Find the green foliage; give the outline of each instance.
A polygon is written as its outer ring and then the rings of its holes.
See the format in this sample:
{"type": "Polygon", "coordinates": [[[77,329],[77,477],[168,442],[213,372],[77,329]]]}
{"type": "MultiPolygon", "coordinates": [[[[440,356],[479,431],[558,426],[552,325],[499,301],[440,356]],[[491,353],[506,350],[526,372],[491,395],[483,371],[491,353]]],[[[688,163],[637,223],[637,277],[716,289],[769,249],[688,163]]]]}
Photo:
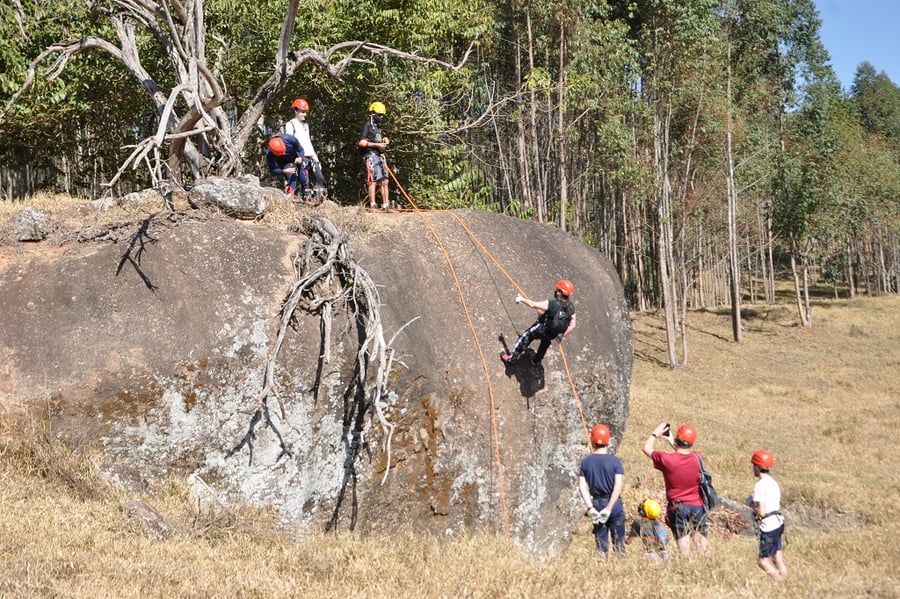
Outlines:
{"type": "Polygon", "coordinates": [[[874,68],[869,62],[864,62],[858,67],[852,88],[852,96],[858,107],[861,122],[868,132],[882,136],[890,143],[898,157],[900,157],[900,89],[888,77],[884,72],[876,73],[874,68]]]}
{"type": "MultiPolygon", "coordinates": [[[[471,207],[542,220],[558,219],[565,182],[567,228],[616,256],[626,286],[655,304],[659,183],[664,179],[672,188],[672,223],[685,253],[685,269],[693,268],[691,251],[719,245],[725,196],[724,141],[727,131],[732,137],[740,228],[746,232],[747,253],[763,254],[764,218],[773,217],[781,252],[792,238],[827,265],[840,265],[849,238],[897,232],[900,178],[900,93],[890,80],[867,63],[860,65],[850,99],[844,99],[818,35],[820,23],[813,0],[577,0],[565,3],[452,3],[446,0],[309,0],[301,2],[290,48],[325,51],[341,41],[364,41],[456,65],[471,50],[468,62],[459,70],[360,51],[339,82],[314,63],[306,63],[267,105],[259,135],[248,143],[246,169],[260,175],[263,136],[283,126],[292,99],[303,96],[313,107],[308,117],[332,197],[351,205],[365,196],[363,168],[356,142],[370,102],[380,100],[389,108],[383,128],[392,141],[387,153],[391,168],[418,206],[437,208],[471,207]]],[[[134,76],[101,51],[75,53],[60,78],[50,81],[44,72],[0,124],[0,166],[19,170],[25,165],[55,173],[66,169],[74,188],[95,188],[115,171],[134,143],[153,131],[158,116],[134,76]]],[[[207,61],[227,88],[226,110],[237,119],[270,76],[287,2],[275,1],[205,0],[207,61]]],[[[48,45],[90,35],[118,43],[109,22],[81,0],[26,0],[0,4],[0,101],[4,105],[22,83],[29,63],[48,45]]],[[[177,81],[170,56],[148,29],[136,28],[142,63],[166,94],[177,81]]],[[[133,171],[129,185],[145,185],[141,171],[133,171]]],[[[120,10],[120,2],[104,0],[98,6],[120,10]]]]}

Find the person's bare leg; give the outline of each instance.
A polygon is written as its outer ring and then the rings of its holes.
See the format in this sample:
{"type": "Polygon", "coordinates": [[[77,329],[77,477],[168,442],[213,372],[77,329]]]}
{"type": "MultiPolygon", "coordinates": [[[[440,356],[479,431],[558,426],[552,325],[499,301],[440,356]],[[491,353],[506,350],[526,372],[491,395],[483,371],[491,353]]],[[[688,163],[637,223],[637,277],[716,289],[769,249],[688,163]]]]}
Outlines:
{"type": "Polygon", "coordinates": [[[759,567],[771,577],[775,580],[781,580],[784,578],[782,574],[773,562],[773,558],[759,558],[758,563],[759,567]]]}
{"type": "Polygon", "coordinates": [[[696,544],[698,551],[701,556],[706,556],[708,553],[708,541],[707,537],[697,532],[696,532],[691,535],[694,537],[694,543],[696,544]]]}
{"type": "Polygon", "coordinates": [[[387,209],[390,205],[389,196],[388,179],[382,179],[380,182],[380,191],[382,202],[382,206],[387,209]]]}
{"type": "Polygon", "coordinates": [[[692,535],[688,534],[676,540],[676,544],[681,555],[683,557],[690,560],[691,554],[691,536],[692,535]]]}
{"type": "Polygon", "coordinates": [[[376,187],[374,182],[367,184],[367,189],[369,204],[370,207],[376,207],[376,187]]]}
{"type": "Polygon", "coordinates": [[[788,570],[783,558],[783,553],[780,549],[773,558],[774,564],[778,571],[779,575],[779,579],[782,580],[786,578],[788,574],[788,570]]]}

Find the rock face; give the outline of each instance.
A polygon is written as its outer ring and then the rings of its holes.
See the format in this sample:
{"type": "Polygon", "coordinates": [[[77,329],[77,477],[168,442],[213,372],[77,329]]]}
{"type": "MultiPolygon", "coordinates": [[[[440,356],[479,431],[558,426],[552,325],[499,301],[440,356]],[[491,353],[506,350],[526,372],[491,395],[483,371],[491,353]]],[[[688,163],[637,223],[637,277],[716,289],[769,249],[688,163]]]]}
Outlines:
{"type": "Polygon", "coordinates": [[[172,474],[214,491],[220,500],[275,505],[302,525],[375,531],[409,525],[446,536],[478,528],[506,532],[528,551],[548,555],[565,548],[583,511],[577,498],[577,467],[587,450],[588,429],[597,420],[610,424],[616,445],[626,425],[633,353],[628,313],[615,270],[598,252],[553,228],[494,214],[470,212],[369,214],[346,208],[357,222],[352,244],[355,257],[380,287],[385,338],[393,339],[398,361],[382,404],[395,429],[389,441],[371,411],[371,400],[354,390],[355,356],[359,342],[358,323],[344,310],[333,315],[330,363],[323,361],[322,325],[318,314],[303,314],[288,331],[275,374],[277,398],[270,398],[264,418],[252,423],[283,300],[295,279],[292,258],[308,241],[303,235],[278,232],[262,224],[224,219],[152,218],[137,224],[130,241],[41,250],[33,246],[0,249],[0,399],[28,403],[51,415],[55,431],[67,438],[103,444],[110,471],[138,470],[148,481],[172,474]],[[502,364],[500,334],[510,346],[537,315],[513,300],[519,289],[534,300],[548,299],[558,278],[574,281],[578,326],[562,346],[553,345],[540,367],[502,364]]]}

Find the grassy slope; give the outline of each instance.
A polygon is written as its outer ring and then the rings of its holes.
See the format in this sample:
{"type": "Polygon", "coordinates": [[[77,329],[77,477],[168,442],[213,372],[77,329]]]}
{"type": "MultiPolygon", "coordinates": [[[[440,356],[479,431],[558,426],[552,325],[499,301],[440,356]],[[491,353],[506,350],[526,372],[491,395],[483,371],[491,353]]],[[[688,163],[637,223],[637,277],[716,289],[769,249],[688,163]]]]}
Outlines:
{"type": "Polygon", "coordinates": [[[690,366],[679,371],[665,368],[665,340],[657,316],[635,316],[635,365],[630,422],[618,452],[626,467],[626,506],[630,514],[640,497],[661,493],[661,480],[639,448],[657,422],[692,422],[699,430],[698,444],[723,496],[740,501],[754,484],[748,463],[752,451],[763,446],[774,452],[790,526],[786,558],[792,574],[787,582],[776,586],[756,568],[754,538],[714,535],[710,560],[657,566],[644,562],[633,545],[625,561],[596,561],[587,521],[577,522],[578,535],[565,555],[544,562],[524,555],[500,539],[478,535],[442,544],[404,531],[390,538],[359,539],[350,534],[294,540],[268,511],[240,510],[198,515],[186,489],[176,482],[160,486],[147,498],[178,531],[159,541],[122,507],[131,497],[94,479],[88,449],[70,451],[16,415],[15,407],[0,403],[0,596],[202,597],[283,596],[505,597],[649,596],[736,597],[893,596],[900,585],[898,527],[894,513],[900,493],[900,471],[889,453],[900,423],[900,297],[819,302],[815,308],[813,330],[802,330],[788,305],[748,308],[743,344],[731,343],[728,313],[692,312],[689,318],[690,366]]]}

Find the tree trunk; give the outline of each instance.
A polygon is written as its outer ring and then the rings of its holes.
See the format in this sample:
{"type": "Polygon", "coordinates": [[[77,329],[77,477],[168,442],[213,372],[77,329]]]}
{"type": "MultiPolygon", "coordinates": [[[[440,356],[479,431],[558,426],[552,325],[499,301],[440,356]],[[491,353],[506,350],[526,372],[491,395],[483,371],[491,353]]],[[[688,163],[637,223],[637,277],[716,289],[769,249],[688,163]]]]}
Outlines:
{"type": "Polygon", "coordinates": [[[802,274],[802,285],[801,282],[801,274],[798,270],[797,257],[799,250],[797,246],[796,240],[792,234],[790,241],[790,261],[794,283],[796,301],[801,325],[806,328],[810,328],[812,325],[809,301],[808,288],[808,270],[804,260],[801,256],[802,274]]]}
{"type": "MultiPolygon", "coordinates": [[[[542,183],[544,174],[541,168],[540,151],[538,139],[538,127],[537,108],[538,104],[534,86],[530,86],[530,96],[529,111],[531,128],[530,129],[530,139],[532,148],[532,168],[533,176],[531,194],[538,222],[544,222],[544,197],[540,190],[544,188],[542,183]]],[[[534,45],[530,7],[526,11],[527,19],[529,68],[532,73],[535,69],[534,56],[534,45]]]]}
{"type": "Polygon", "coordinates": [[[727,98],[726,129],[726,145],[725,149],[726,167],[727,209],[727,221],[730,273],[730,292],[732,329],[734,341],[740,343],[742,339],[741,306],[741,294],[740,285],[741,279],[739,253],[737,235],[737,195],[734,177],[734,168],[732,152],[733,119],[732,110],[731,69],[731,48],[729,43],[727,54],[726,81],[727,98]]]}
{"type": "Polygon", "coordinates": [[[846,274],[849,290],[849,297],[852,299],[856,297],[855,275],[854,264],[855,256],[853,249],[852,238],[848,237],[846,241],[847,274],[846,274]]]}
{"type": "Polygon", "coordinates": [[[566,38],[564,26],[561,22],[560,26],[558,92],[558,130],[557,134],[559,158],[558,162],[559,194],[559,227],[562,232],[567,231],[567,221],[566,216],[568,201],[568,187],[567,172],[568,158],[566,132],[565,109],[566,82],[565,77],[566,38]]]}
{"type": "Polygon", "coordinates": [[[672,257],[673,233],[671,202],[671,188],[667,170],[668,144],[668,115],[661,115],[662,109],[657,101],[654,110],[654,157],[656,176],[658,207],[657,223],[658,229],[658,254],[660,281],[662,289],[667,338],[667,354],[671,368],[679,367],[676,348],[677,334],[677,295],[675,287],[675,278],[671,272],[674,265],[672,257]]]}

